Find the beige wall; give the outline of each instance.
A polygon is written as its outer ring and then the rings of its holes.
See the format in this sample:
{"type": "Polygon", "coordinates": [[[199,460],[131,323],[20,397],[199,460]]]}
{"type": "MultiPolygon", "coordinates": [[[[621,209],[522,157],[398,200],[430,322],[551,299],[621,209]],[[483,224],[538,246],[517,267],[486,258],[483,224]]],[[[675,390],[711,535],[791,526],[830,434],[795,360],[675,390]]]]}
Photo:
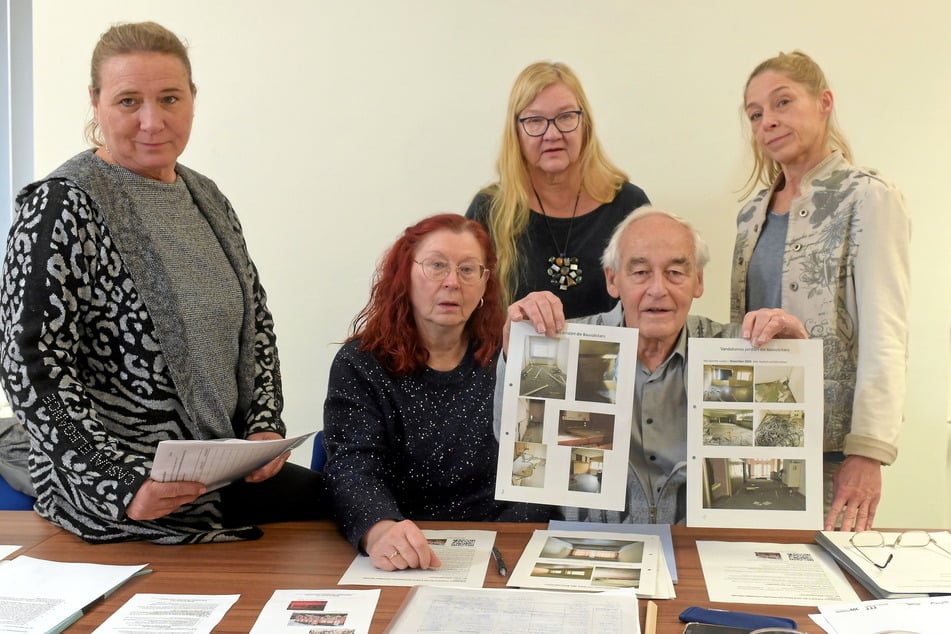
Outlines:
{"type": "Polygon", "coordinates": [[[887,12],[857,0],[803,0],[785,6],[743,0],[647,2],[596,0],[322,1],[194,0],[45,0],[34,3],[36,174],[41,175],[84,146],[80,133],[87,114],[88,58],[97,36],[114,21],[157,19],[190,41],[199,98],[194,134],[182,161],[214,178],[237,207],[275,312],[285,379],[286,417],[292,434],[320,427],[329,363],[352,318],[366,300],[369,275],[380,253],[409,222],[441,210],[463,211],[476,190],[491,180],[508,89],[519,69],[542,57],[565,61],[581,74],[607,151],[658,204],[693,219],[712,244],[713,258],[697,310],[720,320],[727,317],[728,276],[738,189],[744,184],[747,166],[739,105],[744,78],[756,62],[779,51],[801,47],[822,63],[836,92],[838,113],[861,164],[877,167],[903,188],[914,217],[914,295],[907,418],[898,464],[888,469],[880,525],[949,526],[945,477],[951,316],[948,201],[946,148],[951,147],[950,11],[944,1],[891,3],[887,12]],[[943,503],[917,504],[922,486],[943,503]]]}

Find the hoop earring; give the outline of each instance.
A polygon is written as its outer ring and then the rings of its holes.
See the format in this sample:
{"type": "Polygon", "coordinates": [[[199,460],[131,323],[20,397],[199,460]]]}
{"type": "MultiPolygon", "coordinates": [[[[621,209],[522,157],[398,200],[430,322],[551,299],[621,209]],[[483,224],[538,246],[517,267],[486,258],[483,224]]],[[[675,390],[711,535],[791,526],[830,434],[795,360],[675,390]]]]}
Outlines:
{"type": "Polygon", "coordinates": [[[483,307],[484,303],[484,298],[480,298],[478,306],[479,308],[483,307]]]}

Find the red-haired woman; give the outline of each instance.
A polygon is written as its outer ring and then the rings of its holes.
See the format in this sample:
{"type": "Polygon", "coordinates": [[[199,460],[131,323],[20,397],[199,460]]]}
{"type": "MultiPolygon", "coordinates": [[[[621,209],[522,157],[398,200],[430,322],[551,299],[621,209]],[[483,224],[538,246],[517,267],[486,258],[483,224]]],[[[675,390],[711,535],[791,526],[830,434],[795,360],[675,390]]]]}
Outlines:
{"type": "Polygon", "coordinates": [[[355,547],[368,554],[376,567],[384,570],[439,567],[439,561],[412,520],[539,521],[549,519],[545,508],[494,501],[498,447],[492,429],[492,408],[495,380],[495,360],[500,348],[504,316],[500,304],[498,283],[490,273],[496,261],[488,235],[480,224],[453,214],[431,216],[406,229],[387,253],[377,271],[369,302],[353,321],[351,336],[338,353],[331,368],[324,417],[325,440],[329,458],[325,470],[333,493],[336,516],[343,532],[355,547]]]}

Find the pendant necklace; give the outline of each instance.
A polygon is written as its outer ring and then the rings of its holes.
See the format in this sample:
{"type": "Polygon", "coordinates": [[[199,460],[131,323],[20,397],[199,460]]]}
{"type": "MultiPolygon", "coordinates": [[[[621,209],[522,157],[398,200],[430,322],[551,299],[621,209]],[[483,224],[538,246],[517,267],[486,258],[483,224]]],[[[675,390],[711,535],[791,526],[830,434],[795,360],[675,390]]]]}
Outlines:
{"type": "Polygon", "coordinates": [[[567,254],[573,222],[576,214],[580,198],[581,188],[579,187],[569,225],[563,249],[559,247],[541,199],[532,183],[532,188],[537,200],[556,251],[557,255],[549,257],[547,261],[547,271],[553,285],[564,291],[578,285],[582,282],[582,271],[577,257],[569,257],[567,254]]]}

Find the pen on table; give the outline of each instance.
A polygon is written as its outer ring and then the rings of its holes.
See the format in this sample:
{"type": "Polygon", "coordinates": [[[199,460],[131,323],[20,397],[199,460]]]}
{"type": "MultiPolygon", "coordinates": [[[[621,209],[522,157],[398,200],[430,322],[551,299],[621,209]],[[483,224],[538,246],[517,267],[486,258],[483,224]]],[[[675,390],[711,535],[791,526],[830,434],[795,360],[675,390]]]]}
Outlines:
{"type": "Polygon", "coordinates": [[[496,562],[498,572],[500,576],[505,577],[507,574],[507,569],[506,565],[498,548],[493,546],[492,551],[493,556],[496,562]]]}
{"type": "Polygon", "coordinates": [[[656,634],[657,604],[653,601],[648,601],[645,619],[645,634],[656,634]]]}

